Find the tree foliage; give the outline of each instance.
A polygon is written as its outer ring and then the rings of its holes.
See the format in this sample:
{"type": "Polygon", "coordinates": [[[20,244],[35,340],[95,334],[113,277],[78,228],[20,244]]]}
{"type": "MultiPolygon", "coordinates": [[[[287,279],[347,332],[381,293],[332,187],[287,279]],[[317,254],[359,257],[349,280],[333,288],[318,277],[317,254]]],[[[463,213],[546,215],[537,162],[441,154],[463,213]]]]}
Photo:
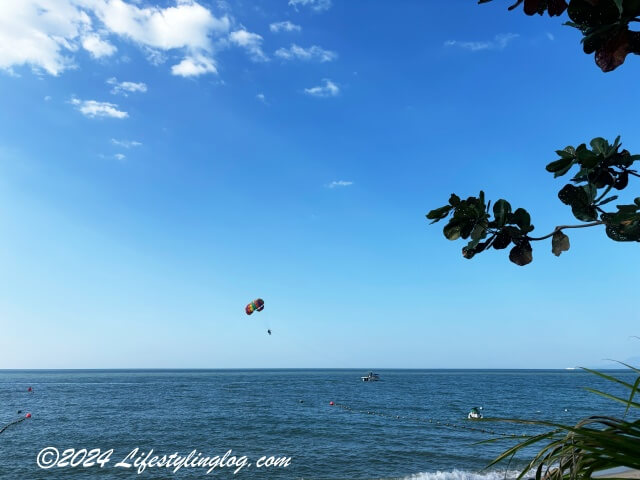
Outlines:
{"type": "MultiPolygon", "coordinates": [[[[508,459],[532,445],[544,445],[537,455],[529,461],[518,476],[518,480],[525,478],[531,471],[535,472],[535,480],[585,480],[594,478],[594,474],[607,470],[622,467],[640,470],[640,417],[632,415],[640,410],[640,404],[637,400],[640,384],[640,375],[631,383],[601,372],[587,369],[583,369],[623,388],[628,391],[628,397],[588,388],[586,390],[626,406],[625,415],[621,418],[597,415],[583,419],[573,426],[554,422],[535,420],[501,419],[501,421],[538,426],[551,429],[542,433],[530,436],[508,449],[492,462],[489,467],[508,459]]],[[[621,364],[639,375],[640,370],[629,365],[621,364]]],[[[502,439],[493,439],[486,442],[494,442],[502,439]]],[[[610,474],[606,478],[613,478],[614,474],[610,474]]]]}
{"type": "MultiPolygon", "coordinates": [[[[612,71],[622,64],[629,53],[640,54],[640,32],[630,30],[629,23],[639,21],[640,9],[640,0],[572,0],[568,2],[564,0],[518,0],[508,8],[512,10],[523,4],[524,13],[531,16],[537,14],[541,15],[546,12],[549,16],[561,16],[566,12],[570,20],[564,24],[580,30],[583,36],[582,42],[584,53],[589,54],[594,54],[596,64],[605,72],[612,71]]],[[[486,3],[493,0],[479,0],[478,3],[486,3]]]]}
{"type": "Polygon", "coordinates": [[[533,259],[532,242],[551,238],[552,252],[558,256],[570,248],[569,238],[563,230],[573,228],[583,228],[603,225],[607,236],[616,241],[640,241],[640,197],[636,198],[633,204],[617,204],[615,210],[606,211],[605,206],[617,199],[618,195],[608,195],[613,190],[619,191],[627,188],[630,176],[640,177],[636,170],[632,169],[634,163],[640,159],[640,155],[632,155],[625,149],[621,149],[620,136],[611,144],[603,138],[593,138],[588,146],[584,143],[575,148],[571,146],[555,151],[559,158],[548,164],[545,169],[556,177],[564,176],[572,170],[576,173],[557,195],[560,201],[570,207],[574,217],[584,223],[576,225],[565,225],[556,227],[553,232],[541,237],[530,236],[534,229],[529,212],[523,208],[513,209],[508,200],[500,199],[491,207],[491,202],[486,202],[483,190],[477,197],[461,198],[455,194],[451,195],[448,204],[430,211],[425,217],[435,223],[448,218],[442,234],[449,240],[469,240],[462,250],[463,257],[470,259],[482,252],[490,249],[501,250],[510,247],[509,258],[513,263],[522,266],[529,264],[533,259]]]}

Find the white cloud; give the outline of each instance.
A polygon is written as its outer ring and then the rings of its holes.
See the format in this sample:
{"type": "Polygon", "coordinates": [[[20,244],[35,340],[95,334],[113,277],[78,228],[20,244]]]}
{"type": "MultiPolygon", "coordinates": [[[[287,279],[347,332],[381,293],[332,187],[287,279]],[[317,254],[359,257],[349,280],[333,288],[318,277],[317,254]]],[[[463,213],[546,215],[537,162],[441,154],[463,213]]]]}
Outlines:
{"type": "MultiPolygon", "coordinates": [[[[59,75],[67,69],[75,67],[75,54],[81,48],[85,48],[95,59],[112,55],[118,50],[112,40],[128,41],[138,46],[152,62],[159,64],[169,55],[179,54],[182,58],[171,70],[176,75],[191,76],[217,72],[214,54],[228,43],[226,39],[234,22],[225,9],[217,8],[222,14],[215,16],[210,9],[193,0],[167,0],[171,4],[164,8],[153,5],[149,6],[138,0],[0,0],[0,69],[10,72],[16,67],[26,65],[53,75],[59,75]]],[[[245,31],[246,48],[251,48],[255,59],[260,57],[261,49],[253,34],[245,31]]]]}
{"type": "Polygon", "coordinates": [[[499,34],[495,36],[493,40],[487,41],[464,41],[450,40],[445,42],[444,46],[455,46],[472,51],[491,50],[502,50],[513,40],[519,36],[519,35],[511,33],[499,34]]]}
{"type": "Polygon", "coordinates": [[[250,55],[250,57],[253,61],[260,62],[269,61],[268,57],[263,52],[261,47],[263,39],[261,35],[249,32],[243,28],[238,30],[231,32],[229,36],[231,43],[246,49],[250,55]]]}
{"type": "Polygon", "coordinates": [[[210,46],[209,35],[226,33],[230,27],[230,19],[226,16],[217,19],[208,9],[193,0],[176,0],[176,5],[168,8],[152,7],[140,8],[132,3],[128,3],[122,0],[75,0],[93,6],[93,11],[96,15],[111,32],[128,38],[133,41],[142,45],[163,50],[186,48],[194,50],[208,50],[210,46]]]}
{"type": "Polygon", "coordinates": [[[129,93],[137,93],[135,92],[145,93],[147,90],[147,85],[142,82],[138,82],[140,83],[126,81],[122,82],[118,82],[116,78],[112,77],[106,81],[107,84],[112,85],[111,94],[121,94],[125,96],[129,93]]]}
{"type": "Polygon", "coordinates": [[[307,88],[304,90],[306,94],[313,96],[320,97],[334,97],[338,95],[340,91],[339,87],[335,83],[328,79],[323,79],[324,85],[307,88]]]}
{"type": "Polygon", "coordinates": [[[269,27],[271,32],[276,33],[283,31],[287,32],[298,31],[298,32],[302,30],[301,26],[294,24],[289,21],[283,21],[279,22],[270,23],[269,27]]]}
{"type": "Polygon", "coordinates": [[[78,50],[74,41],[84,29],[90,25],[90,17],[67,0],[36,0],[8,1],[0,1],[0,68],[12,72],[12,67],[28,65],[37,70],[42,70],[52,75],[57,75],[74,64],[67,54],[78,50]]]}
{"type": "Polygon", "coordinates": [[[94,11],[97,16],[110,31],[129,39],[145,48],[155,61],[163,59],[161,52],[176,49],[183,49],[187,51],[185,58],[171,69],[173,74],[184,76],[191,76],[217,72],[213,58],[211,37],[225,35],[230,28],[231,21],[228,16],[216,17],[207,9],[193,0],[176,0],[176,6],[167,8],[151,7],[140,8],[122,0],[80,0],[97,5],[94,11]]]}
{"type": "Polygon", "coordinates": [[[48,95],[44,97],[44,100],[47,101],[47,102],[52,100],[52,97],[48,95]]]}
{"type": "Polygon", "coordinates": [[[83,48],[89,52],[95,58],[99,58],[113,55],[118,49],[107,41],[103,40],[99,35],[95,34],[87,34],[82,39],[82,44],[83,48]]]}
{"type": "Polygon", "coordinates": [[[293,7],[297,9],[298,6],[305,6],[310,8],[314,11],[319,12],[328,10],[332,4],[331,0],[289,0],[288,5],[293,7]]]}
{"type": "Polygon", "coordinates": [[[550,32],[546,32],[546,34],[547,38],[551,41],[555,40],[555,36],[551,33],[550,32]]]}
{"type": "Polygon", "coordinates": [[[111,143],[117,146],[122,147],[128,149],[133,147],[137,147],[142,146],[142,143],[137,141],[123,140],[119,140],[111,138],[111,143]]]}
{"type": "Polygon", "coordinates": [[[84,115],[90,118],[103,117],[107,117],[123,119],[128,117],[128,113],[120,110],[118,110],[118,105],[107,102],[101,102],[93,100],[80,100],[76,98],[72,98],[71,103],[84,115]]]}
{"type": "Polygon", "coordinates": [[[337,181],[332,181],[329,185],[328,183],[327,188],[334,189],[332,188],[341,187],[347,187],[353,185],[353,181],[348,181],[341,180],[337,181]]]}
{"type": "Polygon", "coordinates": [[[299,59],[302,60],[317,60],[321,62],[327,62],[335,60],[338,56],[336,52],[324,49],[316,45],[306,48],[306,49],[295,44],[292,44],[288,49],[282,48],[278,49],[275,53],[276,56],[285,60],[299,59]]]}
{"type": "Polygon", "coordinates": [[[197,76],[208,73],[217,74],[217,68],[214,60],[204,55],[196,55],[184,59],[178,64],[172,66],[171,70],[173,75],[188,77],[197,76]]]}
{"type": "Polygon", "coordinates": [[[126,157],[125,155],[121,153],[118,153],[114,155],[114,159],[115,158],[120,161],[124,160],[126,157]]]}
{"type": "Polygon", "coordinates": [[[256,95],[256,98],[263,103],[266,103],[266,99],[264,94],[262,93],[260,93],[256,95]]]}

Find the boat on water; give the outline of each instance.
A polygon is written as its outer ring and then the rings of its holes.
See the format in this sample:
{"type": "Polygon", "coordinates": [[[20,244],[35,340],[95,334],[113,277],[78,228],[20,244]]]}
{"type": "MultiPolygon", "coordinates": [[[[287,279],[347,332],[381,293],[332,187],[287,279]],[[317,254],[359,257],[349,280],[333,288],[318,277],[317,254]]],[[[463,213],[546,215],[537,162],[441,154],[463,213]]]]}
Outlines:
{"type": "Polygon", "coordinates": [[[361,377],[361,380],[364,382],[378,381],[380,380],[379,375],[373,372],[370,372],[366,375],[361,377]]]}
{"type": "Polygon", "coordinates": [[[482,407],[473,407],[469,413],[468,415],[468,419],[482,419],[483,417],[482,413],[480,413],[480,410],[482,410],[482,407]]]}

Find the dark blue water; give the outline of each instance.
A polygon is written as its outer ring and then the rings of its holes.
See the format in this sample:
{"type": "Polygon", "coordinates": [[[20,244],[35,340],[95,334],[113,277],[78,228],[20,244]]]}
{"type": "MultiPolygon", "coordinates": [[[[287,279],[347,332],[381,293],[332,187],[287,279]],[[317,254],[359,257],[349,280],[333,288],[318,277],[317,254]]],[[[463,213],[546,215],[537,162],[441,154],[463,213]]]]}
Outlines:
{"type": "MultiPolygon", "coordinates": [[[[570,423],[592,414],[622,415],[625,407],[584,391],[586,386],[622,393],[598,377],[578,371],[420,371],[382,370],[380,383],[361,383],[362,371],[338,370],[292,370],[236,371],[0,371],[0,427],[30,412],[33,418],[14,425],[0,435],[0,479],[140,478],[157,479],[190,478],[299,479],[343,479],[418,478],[426,480],[496,479],[524,465],[519,461],[483,472],[483,468],[505,448],[506,444],[475,444],[492,436],[458,427],[446,427],[401,417],[415,417],[509,433],[532,432],[516,425],[465,420],[471,406],[484,406],[484,416],[538,418],[570,423]],[[182,468],[175,473],[166,467],[147,468],[141,475],[132,468],[114,467],[137,447],[140,453],[153,449],[156,455],[187,454],[196,449],[202,457],[221,456],[230,449],[235,456],[247,456],[248,464],[234,475],[232,467],[216,468],[207,476],[205,467],[182,468]],[[40,469],[35,461],[39,452],[50,445],[61,452],[68,448],[114,450],[105,466],[40,469]],[[255,463],[261,456],[290,457],[289,467],[257,468],[255,463]],[[328,405],[330,401],[358,410],[386,415],[363,414],[328,405]]],[[[631,381],[635,376],[617,371],[616,376],[631,381]]]]}

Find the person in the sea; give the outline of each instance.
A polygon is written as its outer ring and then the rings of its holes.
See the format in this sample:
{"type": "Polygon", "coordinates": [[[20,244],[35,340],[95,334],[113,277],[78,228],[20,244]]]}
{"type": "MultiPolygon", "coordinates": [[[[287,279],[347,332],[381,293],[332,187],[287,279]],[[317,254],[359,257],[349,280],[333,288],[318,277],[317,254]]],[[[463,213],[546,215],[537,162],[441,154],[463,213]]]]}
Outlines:
{"type": "Polygon", "coordinates": [[[270,336],[272,333],[270,329],[267,330],[267,331],[270,336]]]}

